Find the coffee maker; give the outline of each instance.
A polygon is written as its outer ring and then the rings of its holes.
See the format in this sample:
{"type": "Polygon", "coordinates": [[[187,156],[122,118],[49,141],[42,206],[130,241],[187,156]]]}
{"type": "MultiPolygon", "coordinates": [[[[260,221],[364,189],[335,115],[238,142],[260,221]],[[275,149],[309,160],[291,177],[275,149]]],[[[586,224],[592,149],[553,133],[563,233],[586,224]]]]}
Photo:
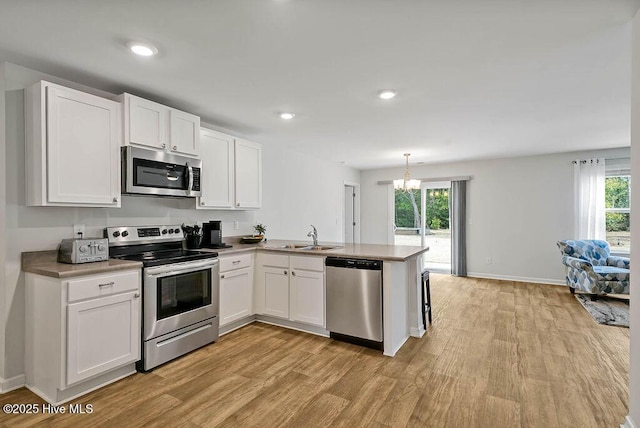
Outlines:
{"type": "Polygon", "coordinates": [[[216,221],[203,222],[203,236],[202,240],[201,247],[212,248],[228,248],[232,246],[222,242],[222,233],[221,226],[222,222],[215,220],[216,221]]]}

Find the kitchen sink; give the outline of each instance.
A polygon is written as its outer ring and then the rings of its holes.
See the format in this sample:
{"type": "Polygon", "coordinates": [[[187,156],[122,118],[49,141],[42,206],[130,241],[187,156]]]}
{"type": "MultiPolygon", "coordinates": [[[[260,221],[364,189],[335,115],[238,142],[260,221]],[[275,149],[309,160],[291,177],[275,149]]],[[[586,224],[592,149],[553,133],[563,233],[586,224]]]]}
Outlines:
{"type": "Polygon", "coordinates": [[[337,246],[331,246],[321,245],[315,246],[311,245],[303,248],[303,249],[310,250],[320,250],[318,251],[327,250],[338,248],[341,248],[337,246]]]}
{"type": "Polygon", "coordinates": [[[322,245],[315,246],[313,245],[301,244],[284,244],[282,245],[270,246],[265,248],[280,249],[288,249],[311,250],[318,251],[342,248],[338,246],[322,245]]]}

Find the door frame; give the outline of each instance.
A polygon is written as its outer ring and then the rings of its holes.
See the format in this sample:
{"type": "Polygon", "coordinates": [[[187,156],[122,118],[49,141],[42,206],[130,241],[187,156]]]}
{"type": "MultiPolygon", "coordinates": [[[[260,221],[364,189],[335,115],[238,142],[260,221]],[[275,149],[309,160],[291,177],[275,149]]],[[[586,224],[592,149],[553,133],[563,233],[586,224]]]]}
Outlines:
{"type": "Polygon", "coordinates": [[[357,183],[344,180],[341,193],[342,207],[342,222],[343,226],[342,231],[342,238],[343,242],[346,242],[345,238],[346,238],[345,228],[346,226],[346,210],[345,191],[345,187],[349,186],[354,188],[355,195],[354,202],[354,221],[356,224],[354,228],[354,238],[353,243],[358,245],[361,241],[361,228],[360,195],[360,183],[357,183]]]}

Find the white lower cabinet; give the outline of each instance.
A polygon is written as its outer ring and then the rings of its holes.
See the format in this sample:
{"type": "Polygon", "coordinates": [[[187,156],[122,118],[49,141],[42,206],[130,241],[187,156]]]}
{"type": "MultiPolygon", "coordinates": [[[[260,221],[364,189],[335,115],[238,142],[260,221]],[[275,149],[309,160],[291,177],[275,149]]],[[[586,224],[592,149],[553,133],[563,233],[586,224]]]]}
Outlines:
{"type": "Polygon", "coordinates": [[[135,362],[140,359],[141,333],[141,269],[136,269],[62,279],[26,273],[26,327],[25,368],[27,387],[50,403],[59,404],[135,372],[135,362]]]}
{"type": "Polygon", "coordinates": [[[253,254],[242,254],[240,255],[232,255],[220,257],[220,326],[226,325],[234,321],[253,315],[253,254]]]}
{"type": "Polygon", "coordinates": [[[325,290],[324,257],[312,256],[290,256],[275,254],[265,253],[259,255],[259,270],[257,288],[256,312],[262,314],[321,327],[325,327],[325,290]]]}
{"type": "Polygon", "coordinates": [[[281,318],[289,318],[289,274],[288,267],[264,267],[262,271],[263,272],[264,292],[264,303],[263,314],[281,318]]]}
{"type": "Polygon", "coordinates": [[[135,291],[107,297],[103,297],[82,302],[68,305],[67,336],[67,384],[70,385],[130,362],[136,362],[139,358],[140,336],[138,328],[140,314],[139,293],[135,291]]]}

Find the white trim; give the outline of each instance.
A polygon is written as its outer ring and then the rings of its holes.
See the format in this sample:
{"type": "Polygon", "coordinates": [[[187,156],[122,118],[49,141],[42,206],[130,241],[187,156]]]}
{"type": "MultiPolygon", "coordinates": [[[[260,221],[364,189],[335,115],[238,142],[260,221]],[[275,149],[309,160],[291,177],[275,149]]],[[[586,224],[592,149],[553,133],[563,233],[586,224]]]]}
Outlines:
{"type": "Polygon", "coordinates": [[[468,277],[488,279],[503,280],[520,282],[537,283],[541,284],[560,285],[566,285],[566,282],[563,280],[553,279],[537,278],[525,277],[502,275],[497,275],[484,273],[474,272],[468,272],[468,277]]]}
{"type": "Polygon", "coordinates": [[[410,335],[411,337],[422,338],[427,331],[423,328],[421,327],[417,328],[415,327],[411,327],[410,330],[410,335]]]}
{"type": "Polygon", "coordinates": [[[399,343],[397,347],[394,348],[390,346],[390,349],[383,352],[383,355],[390,357],[395,357],[396,354],[409,338],[411,336],[407,336],[399,343]]]}
{"type": "Polygon", "coordinates": [[[624,424],[620,425],[620,428],[636,428],[636,424],[632,420],[630,415],[627,415],[625,418],[624,424]]]}
{"type": "Polygon", "coordinates": [[[24,374],[22,374],[8,379],[4,379],[0,378],[0,393],[5,393],[22,387],[26,385],[26,378],[24,374]]]}
{"type": "Polygon", "coordinates": [[[361,198],[360,196],[361,192],[361,188],[359,183],[347,181],[343,181],[342,200],[342,214],[343,232],[342,230],[343,241],[345,241],[345,230],[346,211],[344,195],[344,187],[349,186],[354,187],[354,191],[356,195],[354,205],[354,211],[353,215],[356,226],[354,230],[354,244],[361,244],[361,208],[360,210],[361,198]]]}

